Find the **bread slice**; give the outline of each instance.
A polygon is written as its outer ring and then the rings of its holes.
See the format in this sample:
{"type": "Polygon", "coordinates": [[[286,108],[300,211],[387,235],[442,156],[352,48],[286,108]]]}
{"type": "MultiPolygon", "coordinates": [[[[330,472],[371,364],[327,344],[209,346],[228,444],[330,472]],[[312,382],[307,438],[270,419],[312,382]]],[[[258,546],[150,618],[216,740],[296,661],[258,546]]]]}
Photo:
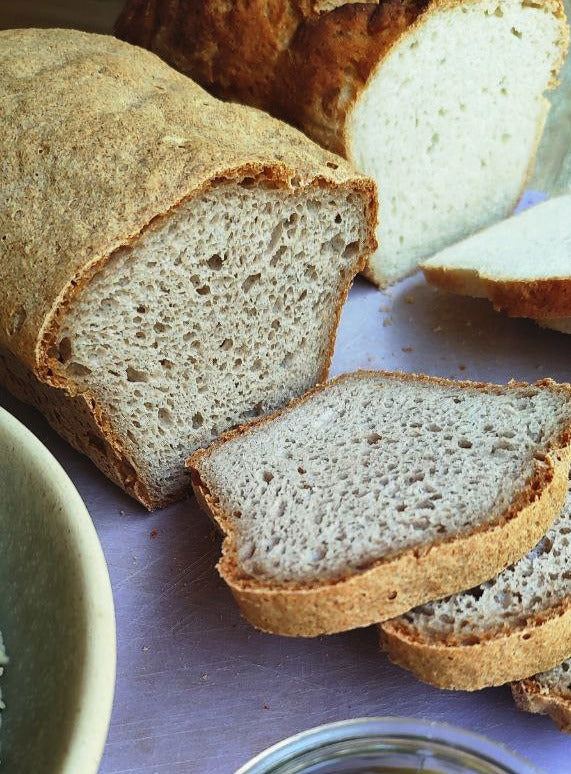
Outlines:
{"type": "Polygon", "coordinates": [[[343,160],[321,149],[297,131],[251,108],[223,104],[149,53],[112,38],[66,30],[15,30],[0,32],[0,74],[2,154],[0,297],[0,381],[18,396],[39,407],[58,431],[145,506],[155,508],[183,495],[190,486],[183,462],[193,449],[206,445],[224,430],[284,404],[327,376],[341,307],[353,277],[374,245],[376,206],[374,183],[355,174],[343,160]]]}
{"type": "Polygon", "coordinates": [[[325,13],[307,0],[270,4],[263,0],[221,3],[216,0],[179,0],[175,4],[153,0],[128,0],[115,28],[120,37],[151,49],[217,95],[261,107],[296,125],[324,146],[343,155],[378,182],[382,206],[378,250],[370,260],[366,274],[379,285],[387,285],[412,272],[422,259],[512,212],[528,180],[548,108],[543,92],[554,84],[569,42],[562,0],[535,2],[516,0],[386,0],[377,4],[330,2],[325,13]]]}
{"type": "Polygon", "coordinates": [[[489,298],[496,308],[512,316],[543,318],[571,317],[571,194],[551,199],[476,234],[457,244],[447,248],[421,265],[428,282],[445,290],[466,295],[489,298]]]}
{"type": "Polygon", "coordinates": [[[567,733],[571,733],[571,659],[567,659],[563,663],[548,671],[536,675],[528,679],[512,684],[512,694],[517,705],[521,710],[533,713],[546,714],[550,715],[561,730],[567,733]]]}
{"type": "Polygon", "coordinates": [[[571,494],[569,494],[563,512],[548,532],[526,556],[491,580],[477,587],[416,609],[399,618],[381,625],[381,641],[392,661],[412,671],[421,679],[442,688],[472,690],[517,680],[553,667],[571,655],[571,494]]]}
{"type": "Polygon", "coordinates": [[[545,532],[563,505],[568,475],[571,409],[569,387],[546,381],[532,386],[517,384],[498,386],[382,372],[358,372],[319,386],[281,412],[230,433],[189,459],[194,490],[199,502],[226,534],[219,570],[235,596],[244,615],[258,628],[282,634],[309,636],[349,629],[394,617],[416,605],[486,580],[530,549],[545,532]]]}

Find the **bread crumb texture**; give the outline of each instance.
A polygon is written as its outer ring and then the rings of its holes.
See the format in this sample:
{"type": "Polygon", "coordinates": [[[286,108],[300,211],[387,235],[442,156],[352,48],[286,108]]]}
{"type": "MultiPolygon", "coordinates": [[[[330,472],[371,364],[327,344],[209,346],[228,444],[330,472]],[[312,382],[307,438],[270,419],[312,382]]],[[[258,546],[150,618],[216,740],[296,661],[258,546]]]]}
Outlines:
{"type": "MultiPolygon", "coordinates": [[[[548,532],[526,556],[491,580],[477,587],[440,601],[429,603],[410,612],[390,625],[403,625],[405,630],[412,631],[423,640],[435,643],[473,644],[501,631],[516,630],[544,612],[549,612],[568,600],[571,589],[571,499],[569,495],[563,513],[548,532]]],[[[562,667],[554,679],[559,679],[565,671],[562,667]]]]}
{"type": "MultiPolygon", "coordinates": [[[[270,421],[232,439],[203,456],[196,464],[205,486],[216,495],[217,511],[227,514],[240,573],[258,578],[285,581],[333,580],[365,568],[378,559],[397,554],[405,549],[442,541],[499,519],[524,488],[552,442],[569,420],[568,393],[531,386],[507,388],[403,379],[371,374],[343,377],[270,421]]],[[[506,590],[496,604],[501,617],[510,609],[516,616],[519,601],[506,590]]],[[[545,573],[550,573],[549,552],[545,550],[545,573]]],[[[530,585],[524,593],[535,594],[530,585]]]]}

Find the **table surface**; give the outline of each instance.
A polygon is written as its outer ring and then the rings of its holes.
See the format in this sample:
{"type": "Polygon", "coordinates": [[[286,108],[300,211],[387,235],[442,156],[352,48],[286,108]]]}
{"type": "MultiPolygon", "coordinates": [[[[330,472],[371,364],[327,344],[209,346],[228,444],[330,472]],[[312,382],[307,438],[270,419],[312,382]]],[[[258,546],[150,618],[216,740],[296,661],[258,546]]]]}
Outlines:
{"type": "MultiPolygon", "coordinates": [[[[229,592],[215,571],[220,542],[210,523],[191,499],[150,515],[107,480],[88,461],[65,444],[34,411],[1,392],[0,403],[24,422],[58,458],[82,494],[96,526],[110,570],[117,616],[118,666],[114,710],[101,769],[102,774],[133,772],[140,774],[178,773],[228,774],[266,746],[308,727],[345,718],[390,715],[414,716],[453,723],[485,734],[528,757],[549,774],[570,772],[571,738],[558,733],[549,719],[517,712],[507,687],[472,694],[440,691],[417,682],[410,674],[390,664],[378,648],[375,627],[311,640],[283,638],[259,633],[240,618],[229,592]]],[[[512,378],[533,380],[547,375],[563,381],[569,378],[571,337],[543,330],[526,320],[511,320],[493,312],[488,302],[445,295],[431,289],[419,274],[383,294],[361,279],[355,283],[342,317],[332,374],[362,368],[400,369],[436,375],[500,381],[512,378]]]]}

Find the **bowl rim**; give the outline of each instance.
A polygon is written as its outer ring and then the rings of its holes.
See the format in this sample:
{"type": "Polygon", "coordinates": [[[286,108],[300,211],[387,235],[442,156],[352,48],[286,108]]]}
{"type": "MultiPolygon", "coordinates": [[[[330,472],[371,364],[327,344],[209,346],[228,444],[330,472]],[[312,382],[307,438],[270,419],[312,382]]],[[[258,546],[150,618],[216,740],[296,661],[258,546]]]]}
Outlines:
{"type": "Polygon", "coordinates": [[[386,736],[390,737],[432,742],[470,753],[486,761],[504,767],[507,774],[541,774],[540,770],[527,760],[504,745],[481,734],[452,724],[415,717],[380,716],[376,717],[360,717],[337,721],[313,727],[288,737],[267,748],[236,770],[233,774],[278,774],[282,765],[292,762],[305,753],[327,747],[332,743],[386,736]]]}
{"type": "Polygon", "coordinates": [[[116,665],[116,632],[115,613],[110,579],[102,548],[94,525],[86,506],[67,473],[49,450],[25,425],[0,406],[0,430],[16,442],[19,448],[35,466],[39,477],[49,481],[61,502],[61,516],[66,522],[68,539],[76,552],[85,594],[83,603],[89,625],[81,690],[81,695],[89,698],[81,701],[67,748],[57,774],[97,774],[108,733],[115,689],[116,665]]]}

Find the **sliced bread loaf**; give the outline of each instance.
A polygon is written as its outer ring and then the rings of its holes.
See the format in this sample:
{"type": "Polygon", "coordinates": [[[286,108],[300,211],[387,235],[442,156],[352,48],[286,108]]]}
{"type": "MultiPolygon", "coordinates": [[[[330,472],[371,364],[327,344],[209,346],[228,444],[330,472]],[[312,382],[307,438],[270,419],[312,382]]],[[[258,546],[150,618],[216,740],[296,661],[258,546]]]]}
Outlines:
{"type": "MultiPolygon", "coordinates": [[[[421,265],[428,281],[445,290],[466,295],[489,298],[496,308],[510,315],[537,318],[571,318],[571,194],[551,199],[476,234],[459,243],[447,248],[421,265]]],[[[557,328],[558,320],[551,320],[550,325],[557,328]]]]}
{"type": "Polygon", "coordinates": [[[207,444],[222,431],[284,404],[327,376],[341,306],[353,277],[373,247],[376,208],[374,184],[291,128],[253,109],[219,102],[150,53],[112,38],[66,30],[15,30],[0,32],[0,132],[3,138],[0,207],[0,383],[40,408],[58,431],[129,492],[151,509],[183,495],[189,484],[183,461],[191,450],[207,444]]]}
{"type": "Polygon", "coordinates": [[[302,0],[269,3],[264,0],[235,0],[230,4],[213,0],[128,0],[116,27],[118,36],[149,48],[220,96],[264,108],[297,126],[326,147],[346,156],[358,169],[376,178],[382,203],[378,250],[368,264],[367,275],[382,286],[413,272],[420,260],[514,211],[531,169],[548,107],[543,93],[554,84],[567,47],[568,30],[561,0],[526,2],[519,0],[385,0],[375,4],[332,2],[318,5],[302,0]]]}
{"type": "Polygon", "coordinates": [[[472,690],[520,679],[552,667],[571,655],[571,494],[562,513],[548,532],[526,556],[491,580],[476,588],[418,608],[399,618],[381,625],[381,641],[392,661],[411,670],[421,679],[442,688],[472,690]]]}
{"type": "Polygon", "coordinates": [[[528,679],[512,684],[512,693],[515,701],[519,708],[528,712],[550,715],[561,730],[571,734],[571,659],[567,659],[563,663],[548,671],[536,675],[528,679]]]}
{"type": "Polygon", "coordinates": [[[200,503],[226,533],[219,570],[233,592],[245,616],[258,628],[282,634],[309,636],[343,630],[391,618],[423,602],[472,586],[489,578],[529,550],[546,531],[564,503],[569,465],[570,389],[547,381],[531,386],[520,384],[497,386],[381,372],[359,372],[318,387],[282,411],[224,436],[208,449],[197,452],[189,459],[194,490],[200,503]]]}

